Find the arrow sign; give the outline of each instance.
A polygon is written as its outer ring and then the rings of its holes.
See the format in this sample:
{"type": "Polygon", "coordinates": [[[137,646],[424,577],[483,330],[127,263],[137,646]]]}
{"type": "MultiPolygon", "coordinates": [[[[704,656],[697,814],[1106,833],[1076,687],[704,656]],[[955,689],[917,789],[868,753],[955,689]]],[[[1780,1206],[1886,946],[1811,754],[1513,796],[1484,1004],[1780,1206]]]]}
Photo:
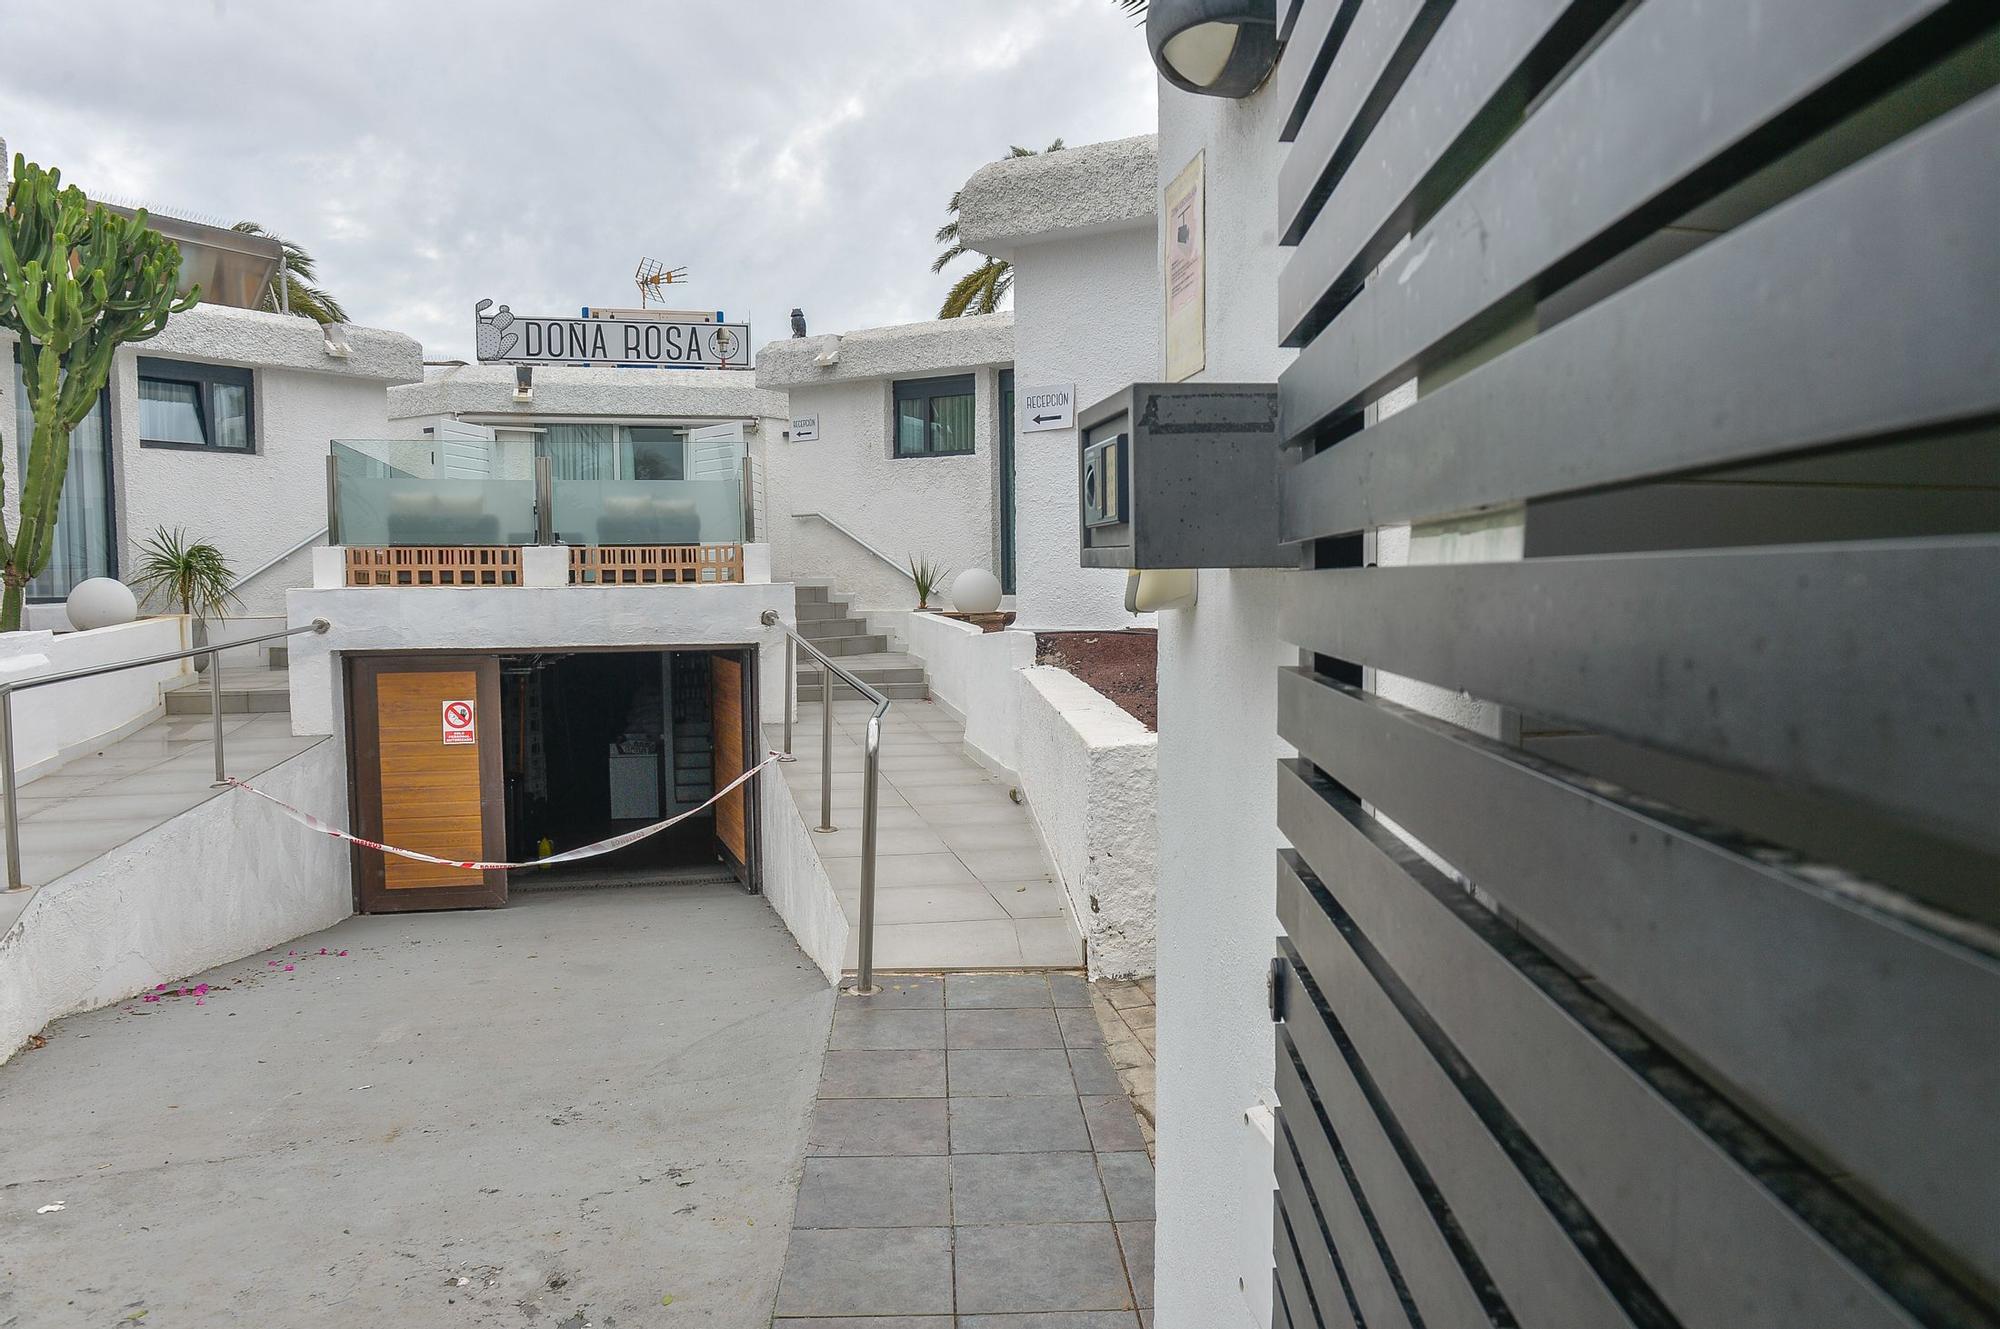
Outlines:
{"type": "Polygon", "coordinates": [[[1025,433],[1073,428],[1074,423],[1074,384],[1055,384],[1025,388],[1017,394],[1020,416],[1019,431],[1025,433]]]}

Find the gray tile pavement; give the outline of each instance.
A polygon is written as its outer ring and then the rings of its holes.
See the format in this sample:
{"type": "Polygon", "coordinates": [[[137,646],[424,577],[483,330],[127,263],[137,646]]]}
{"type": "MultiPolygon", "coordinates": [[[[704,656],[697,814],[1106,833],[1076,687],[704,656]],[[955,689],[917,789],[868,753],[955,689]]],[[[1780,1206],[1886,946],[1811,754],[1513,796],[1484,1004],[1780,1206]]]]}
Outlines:
{"type": "Polygon", "coordinates": [[[1090,986],[1072,974],[888,976],[882,992],[867,998],[838,996],[788,1251],[775,1304],[774,1329],[1143,1329],[1152,1299],[1153,1170],[1136,1115],[1097,1043],[1065,1046],[1063,1030],[1095,1025],[1090,986]],[[1109,1075],[1110,1092],[1092,1092],[1109,1075]]]}

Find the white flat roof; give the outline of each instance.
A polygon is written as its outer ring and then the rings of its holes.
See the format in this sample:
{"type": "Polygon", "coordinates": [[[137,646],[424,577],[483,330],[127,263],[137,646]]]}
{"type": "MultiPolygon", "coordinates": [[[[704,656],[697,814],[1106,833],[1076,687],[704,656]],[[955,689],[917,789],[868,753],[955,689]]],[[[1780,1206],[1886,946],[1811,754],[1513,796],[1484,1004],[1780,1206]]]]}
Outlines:
{"type": "Polygon", "coordinates": [[[1144,135],[989,163],[973,174],[959,193],[959,238],[967,247],[995,257],[1010,258],[1018,247],[1070,234],[1085,234],[1149,225],[1156,214],[1159,189],[1156,135],[1144,135]]]}
{"type": "Polygon", "coordinates": [[[418,382],[422,376],[422,348],[415,339],[401,333],[349,324],[340,325],[339,337],[350,349],[345,359],[328,354],[325,329],[309,318],[204,303],[171,317],[156,338],[129,344],[137,354],[266,368],[292,369],[350,378],[372,379],[391,384],[418,382]]]}
{"type": "Polygon", "coordinates": [[[899,377],[1011,364],[1014,356],[1012,312],[921,322],[773,342],[759,350],[756,377],[761,388],[783,389],[829,383],[899,377]],[[838,354],[834,362],[823,367],[815,362],[828,354],[838,354]]]}
{"type": "Polygon", "coordinates": [[[611,419],[787,419],[788,407],[784,393],[763,390],[750,370],[692,370],[534,365],[532,402],[515,401],[515,367],[509,364],[469,364],[429,367],[421,383],[393,388],[388,394],[391,419],[438,415],[523,418],[592,417],[611,419]]]}

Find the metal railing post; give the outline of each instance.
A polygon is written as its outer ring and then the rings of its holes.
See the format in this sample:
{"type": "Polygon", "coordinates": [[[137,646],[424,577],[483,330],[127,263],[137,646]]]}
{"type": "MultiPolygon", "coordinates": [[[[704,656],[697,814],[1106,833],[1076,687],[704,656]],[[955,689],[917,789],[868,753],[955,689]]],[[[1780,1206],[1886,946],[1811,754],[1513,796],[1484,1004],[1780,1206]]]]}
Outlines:
{"type": "Polygon", "coordinates": [[[878,990],[873,980],[873,952],[876,885],[876,839],[881,721],[878,712],[868,720],[865,741],[859,906],[859,933],[857,945],[857,979],[852,991],[857,995],[871,995],[878,990]]]}
{"type": "Polygon", "coordinates": [[[832,819],[832,782],[833,724],[831,707],[832,699],[832,668],[821,662],[822,751],[821,812],[821,824],[816,829],[824,834],[837,830],[832,819]]]}
{"type": "Polygon", "coordinates": [[[786,641],[783,712],[783,726],[782,761],[795,761],[794,738],[794,714],[796,698],[796,645],[788,635],[786,641]]]}
{"type": "Polygon", "coordinates": [[[546,456],[537,456],[535,462],[537,545],[549,545],[554,543],[552,502],[553,493],[551,459],[546,456]]]}
{"type": "Polygon", "coordinates": [[[209,652],[210,696],[214,753],[214,776],[213,787],[226,787],[226,782],[224,745],[222,666],[219,649],[209,652]]]}
{"type": "Polygon", "coordinates": [[[329,545],[336,546],[341,544],[339,501],[338,456],[330,451],[326,460],[326,485],[327,535],[329,545]]]}
{"type": "Polygon", "coordinates": [[[0,683],[0,763],[4,763],[4,771],[0,773],[0,802],[4,802],[4,814],[6,842],[6,890],[13,891],[23,890],[19,842],[19,825],[12,715],[12,686],[0,683]]]}

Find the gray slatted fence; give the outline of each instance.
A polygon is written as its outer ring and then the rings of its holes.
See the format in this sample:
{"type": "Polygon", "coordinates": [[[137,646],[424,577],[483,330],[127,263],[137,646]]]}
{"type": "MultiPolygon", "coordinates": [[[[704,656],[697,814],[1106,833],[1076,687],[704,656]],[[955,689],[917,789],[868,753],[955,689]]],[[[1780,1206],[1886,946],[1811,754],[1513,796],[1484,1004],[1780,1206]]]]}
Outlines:
{"type": "Polygon", "coordinates": [[[1306,0],[1280,6],[1291,37],[1272,87],[1289,147],[1276,190],[1285,266],[1276,335],[1301,353],[1284,377],[1284,530],[1311,570],[1288,576],[1279,627],[1304,662],[1279,678],[1279,806],[1278,1109],[1275,1323],[1282,1328],[2000,1326],[2000,6],[1933,0],[1306,0]],[[1519,557],[1375,567],[1387,531],[1452,532],[1474,520],[1517,528],[1519,557]]]}

